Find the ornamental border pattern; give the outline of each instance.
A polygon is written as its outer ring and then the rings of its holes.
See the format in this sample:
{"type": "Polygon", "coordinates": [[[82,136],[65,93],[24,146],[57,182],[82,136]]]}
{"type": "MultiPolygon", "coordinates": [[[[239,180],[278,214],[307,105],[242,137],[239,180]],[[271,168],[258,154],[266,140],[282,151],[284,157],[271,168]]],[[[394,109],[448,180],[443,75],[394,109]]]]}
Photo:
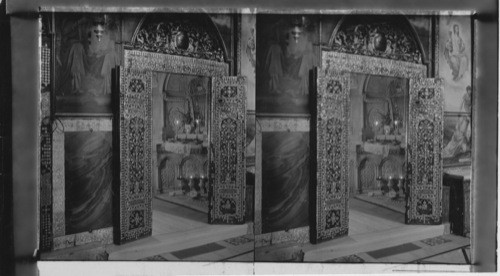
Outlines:
{"type": "MultiPolygon", "coordinates": [[[[351,179],[348,158],[348,130],[350,114],[349,107],[349,81],[350,73],[356,73],[378,75],[411,79],[420,79],[426,76],[427,69],[425,65],[402,61],[366,56],[348,54],[323,50],[322,55],[322,68],[318,70],[317,87],[317,104],[315,118],[317,151],[316,200],[315,225],[311,225],[311,242],[319,242],[348,234],[348,210],[347,206],[348,190],[348,180],[351,179]],[[336,153],[335,159],[340,162],[330,162],[332,158],[326,158],[324,149],[330,144],[331,152],[336,153]],[[327,170],[332,166],[341,166],[340,173],[336,170],[327,170]],[[335,120],[331,125],[327,124],[328,120],[335,120]],[[332,180],[339,180],[333,187],[332,180]]],[[[409,121],[414,119],[410,116],[409,121]]]]}
{"type": "Polygon", "coordinates": [[[330,71],[343,71],[351,73],[358,73],[389,76],[411,79],[412,78],[418,79],[426,76],[427,69],[426,65],[402,61],[366,56],[341,53],[323,50],[322,55],[322,68],[327,73],[330,71]]]}
{"type": "Polygon", "coordinates": [[[147,236],[152,233],[152,186],[151,182],[152,174],[152,151],[151,147],[152,129],[152,71],[143,71],[120,70],[120,101],[119,124],[119,195],[119,225],[115,225],[116,231],[115,241],[120,244],[147,236]]]}
{"type": "Polygon", "coordinates": [[[140,51],[136,50],[124,50],[124,67],[126,70],[141,71],[153,71],[170,73],[185,74],[211,77],[228,75],[229,70],[229,66],[227,63],[188,57],[140,51]]]}
{"type": "Polygon", "coordinates": [[[246,78],[242,77],[215,77],[212,84],[210,132],[210,144],[211,148],[209,157],[211,186],[210,184],[209,223],[221,223],[225,224],[244,223],[245,219],[245,214],[246,168],[245,161],[246,117],[246,78]]]}
{"type": "MultiPolygon", "coordinates": [[[[316,197],[315,203],[314,224],[311,237],[313,243],[329,240],[341,236],[347,235],[349,226],[348,205],[349,189],[348,136],[350,119],[349,114],[350,91],[349,84],[349,74],[342,71],[320,70],[318,74],[317,105],[315,121],[316,133],[316,185],[314,189],[316,197]]],[[[323,59],[324,64],[330,60],[323,59]]]]}
{"type": "MultiPolygon", "coordinates": [[[[152,94],[151,81],[153,72],[158,72],[193,75],[211,77],[228,75],[230,66],[226,63],[188,57],[124,49],[124,66],[120,72],[120,132],[119,136],[120,150],[120,181],[119,190],[120,195],[119,204],[119,225],[115,225],[117,233],[115,240],[120,243],[137,239],[151,234],[152,229],[151,190],[151,183],[147,181],[139,181],[143,184],[132,185],[131,178],[143,179],[152,177],[151,163],[147,160],[152,160],[151,141],[152,108],[151,103],[152,94]],[[140,162],[131,161],[130,154],[147,161],[144,170],[134,170],[138,173],[133,173],[129,170],[140,162]],[[136,118],[143,118],[143,124],[137,124],[140,120],[136,118]],[[137,149],[142,153],[138,155],[137,149]],[[138,122],[132,124],[133,120],[138,122]]],[[[246,136],[243,128],[242,140],[246,136]]]]}
{"type": "Polygon", "coordinates": [[[408,163],[407,171],[408,171],[407,183],[409,187],[409,193],[407,194],[406,215],[406,222],[410,224],[440,224],[442,220],[442,175],[443,171],[441,158],[443,143],[443,81],[440,79],[419,79],[410,81],[410,108],[409,112],[410,118],[408,133],[408,153],[407,157],[408,163]]]}

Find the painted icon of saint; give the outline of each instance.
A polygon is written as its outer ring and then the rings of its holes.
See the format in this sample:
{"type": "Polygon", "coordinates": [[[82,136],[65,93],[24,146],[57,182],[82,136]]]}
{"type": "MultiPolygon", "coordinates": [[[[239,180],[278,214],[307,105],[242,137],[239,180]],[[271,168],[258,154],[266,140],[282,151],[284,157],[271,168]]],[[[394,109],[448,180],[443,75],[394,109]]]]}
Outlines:
{"type": "Polygon", "coordinates": [[[271,44],[267,52],[265,66],[266,73],[268,74],[268,87],[270,92],[276,94],[286,94],[292,96],[303,96],[308,94],[309,80],[309,71],[315,67],[318,63],[314,54],[311,34],[307,32],[303,22],[293,22],[286,30],[284,38],[278,40],[278,42],[271,44]]]}
{"type": "Polygon", "coordinates": [[[444,52],[444,56],[450,68],[452,73],[452,77],[453,81],[460,81],[464,76],[468,69],[469,58],[466,53],[466,46],[463,40],[460,35],[460,28],[458,24],[454,24],[452,30],[449,31],[449,37],[445,45],[444,52]]]}
{"type": "Polygon", "coordinates": [[[67,68],[70,72],[71,76],[71,81],[72,93],[76,94],[105,95],[111,93],[111,71],[115,66],[119,64],[119,58],[115,50],[115,43],[111,38],[107,28],[106,17],[101,18],[95,17],[87,33],[89,35],[83,40],[75,42],[70,49],[67,62],[67,68]]]}
{"type": "Polygon", "coordinates": [[[443,149],[443,158],[451,158],[455,157],[459,155],[470,151],[472,133],[471,126],[471,118],[470,114],[472,105],[472,90],[470,86],[467,86],[466,91],[463,97],[462,102],[461,111],[468,113],[460,116],[457,121],[451,139],[443,149]]]}

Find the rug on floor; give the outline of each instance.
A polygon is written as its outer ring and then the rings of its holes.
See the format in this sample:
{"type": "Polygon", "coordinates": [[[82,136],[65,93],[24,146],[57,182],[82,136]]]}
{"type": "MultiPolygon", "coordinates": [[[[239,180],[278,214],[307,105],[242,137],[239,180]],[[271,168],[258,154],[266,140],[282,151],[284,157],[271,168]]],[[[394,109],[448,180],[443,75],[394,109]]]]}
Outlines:
{"type": "Polygon", "coordinates": [[[160,255],[155,255],[153,256],[148,257],[141,259],[138,260],[140,261],[167,261],[167,259],[166,259],[160,255]]]}
{"type": "Polygon", "coordinates": [[[440,245],[449,242],[451,242],[451,240],[443,237],[435,237],[433,238],[432,238],[421,240],[421,242],[426,244],[430,246],[440,245]]]}
{"type": "Polygon", "coordinates": [[[354,254],[352,255],[344,256],[325,261],[331,263],[362,263],[366,262],[360,257],[354,254]]]}
{"type": "Polygon", "coordinates": [[[249,242],[253,241],[253,239],[247,236],[241,236],[233,238],[224,240],[224,241],[229,243],[235,246],[241,245],[249,242]]]}
{"type": "Polygon", "coordinates": [[[220,245],[216,243],[210,243],[203,245],[189,248],[172,252],[169,253],[181,260],[184,259],[191,257],[208,253],[223,249],[226,247],[220,245]]]}
{"type": "Polygon", "coordinates": [[[368,252],[366,252],[367,254],[376,259],[382,258],[395,255],[404,253],[420,249],[421,247],[418,246],[412,243],[406,243],[399,245],[381,249],[368,252]]]}

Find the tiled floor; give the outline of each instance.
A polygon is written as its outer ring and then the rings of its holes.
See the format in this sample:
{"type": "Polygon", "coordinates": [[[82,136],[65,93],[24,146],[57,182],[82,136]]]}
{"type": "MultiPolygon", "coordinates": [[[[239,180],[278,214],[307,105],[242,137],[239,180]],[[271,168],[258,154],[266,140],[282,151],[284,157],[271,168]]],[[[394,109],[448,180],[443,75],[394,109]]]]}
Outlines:
{"type": "Polygon", "coordinates": [[[223,261],[248,261],[253,260],[253,236],[247,236],[252,225],[211,225],[207,223],[207,214],[205,213],[156,199],[153,199],[153,227],[152,236],[122,245],[105,245],[97,243],[50,252],[42,255],[43,260],[144,260],[149,261],[176,260],[223,261]],[[190,254],[171,254],[184,251],[190,254]],[[215,244],[216,246],[206,246],[215,244]]]}
{"type": "MultiPolygon", "coordinates": [[[[403,214],[353,198],[350,202],[350,223],[349,236],[322,243],[317,245],[287,243],[254,249],[254,238],[249,232],[250,225],[208,225],[206,213],[158,200],[154,200],[153,223],[153,236],[120,246],[112,245],[92,244],[53,252],[42,255],[43,259],[68,260],[129,260],[152,261],[228,261],[247,262],[258,261],[290,261],[355,263],[366,262],[407,262],[447,250],[451,252],[420,261],[424,263],[436,263],[465,264],[465,258],[460,250],[452,250],[455,246],[466,245],[468,241],[462,238],[439,238],[444,232],[444,226],[423,226],[405,225],[403,214]]],[[[470,250],[466,251],[470,259],[470,250]]]]}
{"type": "MultiPolygon", "coordinates": [[[[430,226],[404,225],[404,215],[389,209],[353,198],[350,202],[349,219],[349,236],[318,244],[300,244],[290,243],[256,248],[256,261],[292,261],[301,251],[304,255],[304,262],[322,262],[329,261],[344,262],[348,260],[352,262],[389,262],[393,260],[399,258],[396,262],[404,262],[408,259],[414,258],[431,253],[418,251],[428,245],[424,244],[413,245],[413,243],[439,236],[444,234],[445,225],[430,226]],[[372,257],[365,252],[374,251],[388,249],[376,258],[372,257]],[[407,256],[403,254],[413,253],[414,256],[407,256]]],[[[463,255],[449,254],[454,263],[464,263],[463,255]]]]}

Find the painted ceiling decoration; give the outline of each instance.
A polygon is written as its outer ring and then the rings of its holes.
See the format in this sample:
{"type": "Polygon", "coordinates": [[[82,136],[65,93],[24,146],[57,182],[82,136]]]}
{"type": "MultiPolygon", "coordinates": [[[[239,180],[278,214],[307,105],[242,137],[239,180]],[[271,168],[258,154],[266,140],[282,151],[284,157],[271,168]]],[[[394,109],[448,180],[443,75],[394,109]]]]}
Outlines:
{"type": "Polygon", "coordinates": [[[402,16],[397,18],[382,16],[348,16],[345,20],[341,21],[337,27],[330,42],[332,50],[339,52],[353,54],[378,57],[417,63],[422,63],[423,59],[419,44],[414,35],[410,25],[402,16]]]}
{"type": "Polygon", "coordinates": [[[204,16],[196,15],[180,17],[176,15],[160,16],[148,16],[140,23],[131,41],[128,45],[134,49],[144,51],[184,56],[221,62],[225,62],[225,56],[221,40],[218,36],[216,28],[210,20],[208,16],[204,16]]]}

